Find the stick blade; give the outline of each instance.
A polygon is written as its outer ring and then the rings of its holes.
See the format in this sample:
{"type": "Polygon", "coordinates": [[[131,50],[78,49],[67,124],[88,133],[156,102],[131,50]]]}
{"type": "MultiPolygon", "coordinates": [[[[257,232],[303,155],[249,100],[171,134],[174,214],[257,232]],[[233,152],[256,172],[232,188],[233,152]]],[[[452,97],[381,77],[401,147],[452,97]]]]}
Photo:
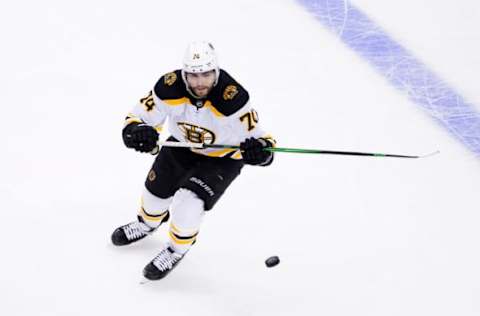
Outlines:
{"type": "Polygon", "coordinates": [[[425,158],[433,156],[438,154],[441,152],[438,150],[435,151],[424,155],[418,156],[418,158],[425,158]]]}

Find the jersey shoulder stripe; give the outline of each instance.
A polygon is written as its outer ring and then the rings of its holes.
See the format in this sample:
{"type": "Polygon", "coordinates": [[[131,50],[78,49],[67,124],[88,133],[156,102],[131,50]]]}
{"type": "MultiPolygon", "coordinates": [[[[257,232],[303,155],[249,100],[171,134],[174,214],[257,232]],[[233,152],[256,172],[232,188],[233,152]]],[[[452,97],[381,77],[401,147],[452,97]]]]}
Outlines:
{"type": "Polygon", "coordinates": [[[162,100],[174,100],[183,99],[186,95],[187,91],[183,80],[181,76],[181,70],[175,70],[175,71],[168,73],[164,75],[159,79],[155,85],[154,90],[156,96],[162,100]]]}
{"type": "Polygon", "coordinates": [[[246,105],[249,100],[249,95],[247,91],[234,79],[225,71],[221,68],[219,79],[217,84],[210,93],[209,98],[213,106],[217,111],[226,116],[230,116],[239,110],[246,105]]]}

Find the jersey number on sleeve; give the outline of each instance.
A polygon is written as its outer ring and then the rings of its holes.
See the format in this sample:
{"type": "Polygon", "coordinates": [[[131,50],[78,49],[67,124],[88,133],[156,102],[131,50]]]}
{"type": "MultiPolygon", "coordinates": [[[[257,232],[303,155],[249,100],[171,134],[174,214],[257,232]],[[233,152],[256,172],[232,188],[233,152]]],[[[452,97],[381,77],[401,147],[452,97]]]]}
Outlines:
{"type": "Polygon", "coordinates": [[[148,95],[140,100],[141,104],[143,104],[147,112],[152,111],[154,107],[155,106],[153,98],[153,93],[151,90],[148,95]]]}
{"type": "Polygon", "coordinates": [[[249,131],[253,130],[258,122],[259,121],[257,112],[256,111],[252,109],[251,111],[246,113],[239,118],[241,122],[246,124],[247,130],[249,131]]]}

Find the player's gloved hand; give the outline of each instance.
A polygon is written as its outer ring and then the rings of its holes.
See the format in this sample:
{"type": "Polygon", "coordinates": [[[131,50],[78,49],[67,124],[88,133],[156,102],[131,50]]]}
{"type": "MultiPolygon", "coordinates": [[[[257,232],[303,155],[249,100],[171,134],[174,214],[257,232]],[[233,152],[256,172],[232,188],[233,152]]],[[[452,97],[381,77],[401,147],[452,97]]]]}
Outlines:
{"type": "Polygon", "coordinates": [[[137,151],[144,152],[150,152],[157,146],[157,142],[159,137],[158,132],[151,126],[145,124],[139,123],[131,123],[124,128],[122,132],[123,140],[127,148],[133,148],[137,151]]]}
{"type": "Polygon", "coordinates": [[[257,139],[253,137],[246,139],[246,140],[240,144],[240,149],[242,153],[243,160],[246,164],[257,165],[266,165],[270,163],[273,157],[273,153],[265,150],[263,148],[272,147],[271,143],[261,138],[257,139]]]}

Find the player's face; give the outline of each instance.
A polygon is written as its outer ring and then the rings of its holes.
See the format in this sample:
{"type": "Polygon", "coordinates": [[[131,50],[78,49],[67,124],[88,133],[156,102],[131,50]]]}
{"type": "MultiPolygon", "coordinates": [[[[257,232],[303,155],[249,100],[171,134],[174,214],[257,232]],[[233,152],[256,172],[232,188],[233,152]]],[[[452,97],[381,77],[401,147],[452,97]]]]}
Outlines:
{"type": "Polygon", "coordinates": [[[213,87],[215,80],[215,72],[216,71],[212,70],[207,72],[201,73],[186,73],[186,78],[187,82],[194,94],[200,97],[205,97],[210,91],[213,87]]]}

